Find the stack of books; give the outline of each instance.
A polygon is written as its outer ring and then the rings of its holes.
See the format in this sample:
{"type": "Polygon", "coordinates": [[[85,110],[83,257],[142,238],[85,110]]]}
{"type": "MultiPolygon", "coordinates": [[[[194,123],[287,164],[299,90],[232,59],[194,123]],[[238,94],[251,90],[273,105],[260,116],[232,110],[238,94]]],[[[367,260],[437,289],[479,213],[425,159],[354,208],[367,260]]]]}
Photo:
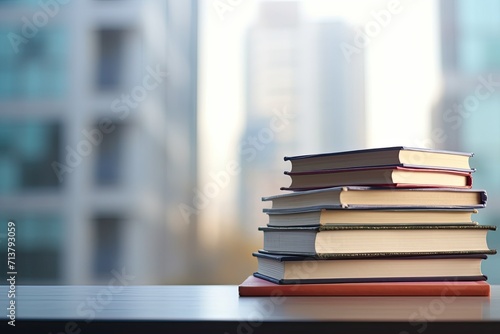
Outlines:
{"type": "Polygon", "coordinates": [[[261,198],[272,206],[263,210],[269,216],[267,225],[258,229],[263,232],[263,248],[253,253],[258,263],[258,270],[238,287],[240,296],[297,295],[489,295],[490,287],[480,265],[489,255],[497,252],[487,246],[487,233],[497,227],[477,223],[475,216],[478,210],[485,207],[487,199],[486,190],[472,188],[472,176],[475,171],[470,166],[471,153],[402,147],[382,148],[289,157],[284,159],[291,162],[291,170],[284,173],[291,177],[290,186],[281,188],[285,193],[261,198]]]}

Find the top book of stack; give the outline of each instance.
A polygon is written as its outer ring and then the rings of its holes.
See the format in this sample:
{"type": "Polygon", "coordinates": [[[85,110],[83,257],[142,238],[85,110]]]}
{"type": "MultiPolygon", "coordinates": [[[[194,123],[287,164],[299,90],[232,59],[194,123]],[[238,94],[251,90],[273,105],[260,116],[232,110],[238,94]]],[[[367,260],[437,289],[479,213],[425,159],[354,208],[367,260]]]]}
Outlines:
{"type": "Polygon", "coordinates": [[[474,155],[471,153],[429,149],[425,148],[416,148],[401,146],[389,147],[357,150],[328,153],[284,157],[284,161],[290,161],[292,165],[291,172],[303,172],[315,170],[323,170],[360,167],[376,167],[392,165],[411,168],[422,167],[436,169],[448,169],[467,172],[474,171],[470,166],[469,159],[474,155]]]}
{"type": "Polygon", "coordinates": [[[381,148],[297,156],[285,157],[284,161],[291,161],[291,170],[284,173],[291,177],[291,184],[287,187],[281,187],[282,190],[298,191],[341,186],[352,186],[361,185],[365,186],[398,187],[410,188],[421,187],[439,187],[472,188],[472,174],[475,170],[470,166],[469,159],[474,155],[470,153],[416,148],[398,146],[381,148]]]}

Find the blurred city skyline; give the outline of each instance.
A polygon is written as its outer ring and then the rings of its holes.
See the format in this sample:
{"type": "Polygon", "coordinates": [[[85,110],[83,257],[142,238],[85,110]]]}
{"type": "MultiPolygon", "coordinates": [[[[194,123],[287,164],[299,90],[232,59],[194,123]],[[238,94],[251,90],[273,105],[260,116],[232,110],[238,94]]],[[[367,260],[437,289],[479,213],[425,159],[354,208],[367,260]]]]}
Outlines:
{"type": "MultiPolygon", "coordinates": [[[[500,179],[494,167],[499,160],[500,57],[500,0],[484,0],[480,5],[472,0],[399,1],[365,0],[355,2],[319,0],[298,1],[152,0],[81,0],[69,2],[0,1],[0,123],[0,223],[15,220],[18,227],[19,284],[92,284],[105,282],[118,271],[134,276],[133,284],[237,284],[256,270],[256,262],[250,253],[261,247],[262,236],[256,227],[266,223],[261,197],[275,194],[289,181],[282,173],[289,168],[283,156],[360,148],[402,145],[473,151],[474,187],[486,189],[489,195],[488,207],[478,214],[479,223],[496,224],[500,214],[500,179]]],[[[499,256],[491,256],[484,268],[492,283],[500,283],[499,256]]],[[[499,231],[490,239],[490,248],[500,248],[499,231]]]]}
{"type": "MultiPolygon", "coordinates": [[[[350,59],[355,59],[358,51],[366,52],[366,78],[368,126],[367,146],[386,146],[394,143],[394,139],[384,137],[388,129],[395,134],[399,143],[418,145],[427,140],[421,135],[430,133],[430,113],[433,105],[439,98],[440,73],[438,1],[416,3],[409,1],[379,1],[367,0],[352,2],[314,0],[312,1],[297,1],[300,17],[305,22],[338,22],[352,27],[357,33],[367,28],[373,30],[366,47],[359,46],[354,35],[350,44],[355,50],[348,54],[350,59]],[[396,123],[407,119],[414,122],[415,131],[401,131],[393,128],[381,115],[390,115],[396,123]],[[402,94],[393,96],[391,88],[395,87],[401,90],[399,84],[404,81],[408,91],[414,94],[419,93],[420,101],[409,104],[410,97],[402,94]],[[393,4],[396,9],[385,18],[389,4],[393,4]],[[377,84],[384,79],[384,85],[377,84]],[[408,63],[419,66],[410,67],[408,63]],[[410,75],[413,80],[406,80],[410,75]]],[[[245,102],[245,82],[241,79],[244,75],[246,32],[257,19],[260,4],[267,1],[241,2],[231,10],[221,12],[216,10],[213,2],[202,2],[200,24],[204,29],[200,48],[203,52],[199,62],[202,66],[201,81],[205,91],[200,92],[204,104],[200,106],[200,122],[205,129],[217,129],[216,124],[223,120],[234,124],[230,138],[236,138],[243,129],[245,102]],[[228,111],[240,109],[240,113],[228,111]]],[[[217,131],[212,131],[209,136],[214,143],[219,141],[217,131]]],[[[294,1],[275,1],[285,3],[294,1]]]]}
{"type": "MultiPolygon", "coordinates": [[[[261,168],[255,172],[262,178],[272,178],[266,190],[247,189],[241,179],[237,177],[216,196],[218,200],[201,213],[202,221],[215,222],[201,227],[205,234],[216,236],[242,212],[253,210],[251,217],[256,217],[255,211],[261,207],[252,204],[248,209],[236,207],[230,200],[239,192],[248,193],[250,203],[256,203],[263,196],[279,193],[278,182],[289,182],[281,173],[289,166],[282,160],[285,155],[296,155],[357,148],[399,145],[434,147],[438,145],[432,138],[431,113],[440,96],[441,79],[439,45],[439,2],[383,1],[359,1],[353,2],[314,0],[310,1],[262,1],[242,2],[230,7],[216,7],[216,2],[202,1],[200,9],[200,26],[203,32],[200,43],[200,103],[199,107],[200,137],[205,139],[200,143],[200,185],[211,183],[210,172],[224,170],[226,162],[240,159],[239,147],[245,145],[245,140],[259,132],[266,124],[265,118],[260,125],[246,123],[248,114],[257,113],[248,103],[251,73],[248,68],[255,56],[249,53],[249,31],[258,23],[263,4],[274,3],[284,8],[296,5],[298,25],[296,36],[298,48],[295,57],[314,57],[325,50],[309,42],[300,42],[301,36],[310,26],[322,24],[339,24],[352,31],[351,35],[342,39],[344,46],[333,40],[333,49],[342,52],[343,57],[331,59],[339,67],[363,66],[363,79],[343,82],[359,86],[357,98],[355,93],[345,99],[364,100],[363,116],[356,129],[363,128],[365,139],[361,142],[338,141],[318,140],[304,146],[303,140],[315,125],[306,121],[310,115],[323,115],[341,105],[318,104],[318,96],[308,98],[306,90],[320,88],[319,86],[309,87],[322,66],[333,67],[330,63],[319,64],[317,68],[300,65],[293,69],[297,78],[288,81],[298,87],[296,102],[302,105],[275,105],[268,103],[266,110],[269,119],[274,109],[298,110],[300,119],[296,131],[304,133],[303,137],[277,150],[272,148],[260,152],[257,161],[268,160],[267,164],[274,167],[274,175],[266,175],[261,168]],[[228,124],[222,132],[220,124],[228,124]],[[363,36],[369,41],[363,45],[363,36]],[[230,143],[221,147],[219,143],[230,143]]],[[[339,114],[331,117],[344,117],[342,128],[352,135],[354,122],[339,114]]],[[[276,21],[283,21],[289,13],[276,11],[274,15],[276,21]]],[[[342,86],[339,79],[336,87],[320,87],[325,90],[339,91],[342,86]]],[[[312,63],[313,59],[303,59],[305,63],[312,63]]],[[[267,43],[264,35],[261,43],[267,43]]]]}

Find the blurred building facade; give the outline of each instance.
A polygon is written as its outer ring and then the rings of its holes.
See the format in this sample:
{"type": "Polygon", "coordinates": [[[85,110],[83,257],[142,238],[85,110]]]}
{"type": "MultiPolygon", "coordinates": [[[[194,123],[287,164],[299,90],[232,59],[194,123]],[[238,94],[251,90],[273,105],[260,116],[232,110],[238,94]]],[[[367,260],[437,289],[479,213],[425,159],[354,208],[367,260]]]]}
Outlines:
{"type": "Polygon", "coordinates": [[[254,234],[257,226],[266,225],[266,217],[262,212],[261,197],[275,194],[290,183],[289,177],[282,174],[290,166],[281,159],[285,156],[364,148],[366,144],[364,69],[364,55],[362,50],[350,59],[346,59],[340,46],[344,43],[352,45],[355,33],[352,27],[340,21],[309,21],[303,18],[299,1],[267,1],[260,4],[257,20],[250,29],[247,36],[246,83],[246,123],[240,143],[240,158],[242,169],[240,181],[239,209],[242,225],[254,234]]]}
{"type": "MultiPolygon", "coordinates": [[[[483,224],[497,224],[500,218],[500,176],[496,167],[500,161],[500,134],[498,130],[500,122],[500,22],[497,17],[500,12],[500,1],[489,0],[479,3],[469,0],[440,0],[441,47],[442,79],[442,92],[433,114],[433,130],[441,135],[434,145],[439,148],[471,152],[475,154],[470,164],[478,170],[474,175],[474,187],[486,189],[488,193],[488,208],[481,211],[476,219],[483,224]]],[[[493,256],[486,261],[484,270],[487,275],[496,279],[493,283],[500,283],[500,258],[493,256]]],[[[500,233],[492,233],[489,242],[492,248],[497,248],[500,243],[500,233]]]]}
{"type": "MultiPolygon", "coordinates": [[[[189,274],[187,245],[193,243],[195,222],[184,224],[177,204],[191,201],[191,192],[197,181],[197,1],[150,1],[128,0],[112,1],[82,0],[68,1],[0,1],[1,42],[0,58],[0,222],[15,221],[17,229],[17,252],[18,282],[26,284],[89,284],[106,282],[116,272],[125,272],[133,277],[133,284],[154,284],[179,281],[189,274]]],[[[5,254],[6,248],[2,247],[0,254],[5,254]]]]}

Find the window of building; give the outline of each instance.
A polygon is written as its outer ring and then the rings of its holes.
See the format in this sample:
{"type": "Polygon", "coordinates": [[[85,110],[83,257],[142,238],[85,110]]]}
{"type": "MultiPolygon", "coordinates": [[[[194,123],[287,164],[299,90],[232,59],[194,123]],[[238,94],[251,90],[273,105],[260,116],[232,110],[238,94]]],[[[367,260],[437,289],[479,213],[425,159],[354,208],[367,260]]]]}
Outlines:
{"type": "Polygon", "coordinates": [[[500,33],[500,23],[498,20],[498,13],[500,13],[500,2],[492,0],[484,1],[481,6],[477,6],[476,1],[466,0],[457,1],[457,14],[458,50],[457,50],[460,69],[467,73],[473,73],[477,71],[491,71],[500,69],[500,43],[498,36],[500,33]]]}
{"type": "Polygon", "coordinates": [[[103,135],[101,144],[97,146],[97,153],[94,171],[95,179],[96,184],[100,186],[117,186],[122,182],[124,169],[123,157],[125,133],[125,126],[121,124],[113,124],[113,130],[110,132],[103,135]]]}
{"type": "Polygon", "coordinates": [[[97,31],[98,47],[97,74],[97,89],[111,90],[120,88],[122,82],[124,55],[125,32],[123,30],[109,29],[106,29],[97,31]]]}
{"type": "Polygon", "coordinates": [[[39,30],[35,36],[26,40],[22,43],[13,42],[13,34],[21,35],[20,26],[17,30],[12,28],[0,32],[5,38],[0,39],[0,99],[25,99],[58,98],[64,96],[66,84],[66,39],[63,31],[45,29],[39,30]]]}
{"type": "Polygon", "coordinates": [[[94,247],[92,248],[94,253],[93,258],[93,268],[94,274],[97,279],[101,279],[111,277],[113,270],[120,270],[122,265],[122,237],[123,221],[119,217],[113,216],[101,216],[94,219],[94,247]]]}
{"type": "MultiPolygon", "coordinates": [[[[61,264],[63,244],[63,231],[60,217],[54,214],[38,213],[23,214],[17,213],[11,217],[5,216],[7,212],[2,212],[0,218],[2,222],[7,222],[15,216],[16,242],[16,270],[19,274],[16,278],[18,284],[58,284],[62,279],[62,268],[61,264]]],[[[0,235],[0,245],[6,245],[6,228],[0,235]]],[[[0,253],[3,259],[7,259],[7,247],[1,247],[0,253]]],[[[6,275],[5,270],[1,275],[6,275]]]]}
{"type": "Polygon", "coordinates": [[[37,4],[37,0],[0,0],[0,5],[35,5],[37,4]]]}
{"type": "Polygon", "coordinates": [[[52,188],[60,185],[58,178],[55,172],[52,168],[52,162],[57,161],[61,162],[60,155],[60,124],[55,122],[37,121],[18,121],[0,120],[0,193],[15,192],[21,190],[27,190],[45,188],[52,188]]]}

